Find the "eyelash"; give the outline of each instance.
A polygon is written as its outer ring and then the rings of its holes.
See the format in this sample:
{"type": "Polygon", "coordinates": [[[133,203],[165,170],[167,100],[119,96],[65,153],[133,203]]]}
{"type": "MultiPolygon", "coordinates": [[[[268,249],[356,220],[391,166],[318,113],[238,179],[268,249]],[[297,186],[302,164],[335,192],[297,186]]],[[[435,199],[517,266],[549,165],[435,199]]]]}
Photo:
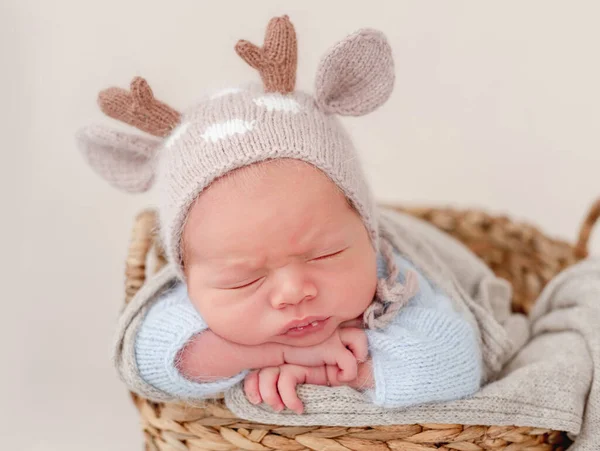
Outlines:
{"type": "MultiPolygon", "coordinates": [[[[311,260],[312,261],[317,261],[326,259],[334,257],[342,253],[346,249],[343,249],[339,251],[334,253],[321,256],[311,260]]],[[[264,278],[260,278],[255,280],[244,285],[235,287],[229,288],[231,290],[235,290],[244,288],[252,286],[254,284],[259,281],[263,279],[264,278]]]]}
{"type": "Polygon", "coordinates": [[[229,290],[235,290],[245,288],[250,286],[263,279],[262,277],[260,278],[255,280],[244,285],[235,287],[229,288],[229,290]]]}
{"type": "Polygon", "coordinates": [[[325,259],[333,257],[338,255],[342,253],[345,250],[340,250],[340,251],[322,256],[316,258],[311,261],[316,261],[325,259]]]}

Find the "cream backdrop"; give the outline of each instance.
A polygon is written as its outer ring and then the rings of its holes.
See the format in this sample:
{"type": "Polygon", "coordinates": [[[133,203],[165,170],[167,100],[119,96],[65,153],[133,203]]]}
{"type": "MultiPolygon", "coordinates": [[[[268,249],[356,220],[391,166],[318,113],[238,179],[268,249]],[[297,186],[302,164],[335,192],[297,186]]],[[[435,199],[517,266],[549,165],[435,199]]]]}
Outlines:
{"type": "MultiPolygon", "coordinates": [[[[0,331],[0,447],[18,450],[129,450],[142,449],[137,416],[109,361],[111,335],[121,302],[124,259],[133,216],[152,203],[153,194],[128,196],[109,187],[89,170],[73,144],[74,130],[91,122],[115,123],[100,113],[95,102],[97,91],[112,85],[126,87],[134,75],[146,76],[158,97],[181,109],[206,89],[226,87],[259,77],[232,50],[239,37],[261,43],[266,22],[272,15],[289,14],[299,36],[298,87],[311,90],[319,58],[328,47],[360,26],[382,29],[392,42],[397,68],[396,88],[389,103],[370,116],[348,120],[377,198],[386,202],[482,208],[532,222],[555,236],[573,241],[583,215],[600,191],[600,122],[599,3],[594,1],[369,1],[341,0],[265,1],[3,0],[0,5],[0,121],[3,137],[1,170],[2,222],[2,281],[5,288],[0,331]]],[[[592,242],[595,253],[600,252],[599,231],[592,242]]]]}

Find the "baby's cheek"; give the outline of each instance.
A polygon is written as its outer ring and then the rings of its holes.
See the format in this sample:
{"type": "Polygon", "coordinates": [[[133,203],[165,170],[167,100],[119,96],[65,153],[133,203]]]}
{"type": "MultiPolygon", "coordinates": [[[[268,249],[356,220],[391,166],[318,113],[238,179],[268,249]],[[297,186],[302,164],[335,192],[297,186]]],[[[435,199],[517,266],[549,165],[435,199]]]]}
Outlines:
{"type": "Polygon", "coordinates": [[[264,331],[269,329],[263,323],[263,316],[250,306],[240,305],[229,305],[217,302],[210,305],[204,305],[200,313],[211,330],[221,337],[233,342],[246,345],[256,345],[264,342],[264,331]]]}
{"type": "Polygon", "coordinates": [[[206,290],[194,289],[190,288],[190,299],[195,308],[202,318],[207,324],[209,328],[219,335],[223,336],[219,331],[226,330],[229,323],[228,319],[228,311],[227,306],[216,297],[206,290]]]}
{"type": "Polygon", "coordinates": [[[376,289],[377,282],[376,273],[372,268],[362,265],[344,275],[343,280],[338,280],[336,284],[337,288],[336,297],[338,300],[340,310],[350,317],[354,317],[363,313],[372,302],[376,289]]]}

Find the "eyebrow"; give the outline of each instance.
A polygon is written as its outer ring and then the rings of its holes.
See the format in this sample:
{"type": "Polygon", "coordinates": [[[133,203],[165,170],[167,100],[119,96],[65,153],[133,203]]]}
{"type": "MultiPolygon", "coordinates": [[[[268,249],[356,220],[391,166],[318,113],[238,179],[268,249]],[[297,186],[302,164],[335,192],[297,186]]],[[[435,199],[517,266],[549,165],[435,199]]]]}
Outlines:
{"type": "Polygon", "coordinates": [[[209,274],[208,279],[211,284],[220,285],[228,285],[241,282],[249,278],[260,269],[258,266],[243,264],[238,263],[233,266],[220,265],[215,268],[210,269],[207,274],[209,274]]]}
{"type": "Polygon", "coordinates": [[[216,271],[220,273],[227,272],[246,271],[250,272],[259,270],[263,266],[259,260],[260,259],[235,259],[235,260],[220,262],[216,264],[216,271]]]}

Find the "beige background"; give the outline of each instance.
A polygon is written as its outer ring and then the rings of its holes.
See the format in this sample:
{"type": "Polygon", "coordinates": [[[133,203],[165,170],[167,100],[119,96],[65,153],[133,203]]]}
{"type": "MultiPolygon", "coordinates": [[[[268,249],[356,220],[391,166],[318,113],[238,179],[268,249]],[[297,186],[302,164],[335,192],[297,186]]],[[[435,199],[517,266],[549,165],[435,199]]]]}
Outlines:
{"type": "MultiPolygon", "coordinates": [[[[77,128],[94,121],[110,123],[95,107],[96,92],[113,84],[125,87],[135,74],[147,77],[159,97],[182,109],[205,89],[226,87],[258,77],[231,49],[238,37],[260,42],[269,17],[288,12],[299,35],[299,87],[310,90],[318,61],[326,48],[362,25],[382,29],[393,43],[398,75],[396,89],[390,102],[369,117],[348,120],[376,194],[383,201],[482,208],[536,223],[552,235],[573,240],[584,213],[600,190],[598,172],[600,167],[599,2],[510,1],[506,2],[356,1],[139,1],[125,0],[81,1],[3,0],[0,5],[0,122],[2,126],[1,190],[3,251],[2,268],[4,294],[0,336],[0,447],[15,450],[141,450],[137,416],[109,361],[110,340],[122,296],[123,263],[133,214],[152,203],[152,194],[129,197],[110,188],[90,171],[74,147],[73,134],[77,128]]],[[[596,253],[600,252],[600,231],[592,244],[596,253]]]]}

